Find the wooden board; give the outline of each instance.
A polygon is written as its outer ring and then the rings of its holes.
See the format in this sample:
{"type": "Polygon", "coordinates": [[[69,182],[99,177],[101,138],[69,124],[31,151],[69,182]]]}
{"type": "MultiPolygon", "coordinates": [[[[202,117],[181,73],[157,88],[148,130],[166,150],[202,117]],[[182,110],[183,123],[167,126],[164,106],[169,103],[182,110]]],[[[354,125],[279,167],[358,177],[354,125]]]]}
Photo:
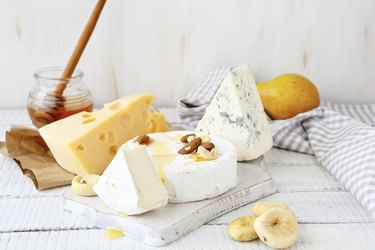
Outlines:
{"type": "Polygon", "coordinates": [[[132,238],[153,246],[162,246],[170,243],[219,216],[253,201],[271,194],[276,190],[271,177],[257,166],[249,164],[238,163],[238,172],[239,184],[234,188],[224,194],[214,198],[196,202],[183,203],[177,204],[169,204],[164,208],[157,209],[141,215],[131,216],[125,218],[120,216],[110,208],[106,207],[99,197],[84,197],[76,195],[70,190],[64,192],[64,209],[76,215],[84,217],[91,221],[97,226],[103,228],[113,227],[123,231],[124,233],[132,238]]]}
{"type": "MultiPolygon", "coordinates": [[[[129,237],[122,237],[116,240],[109,240],[104,237],[104,230],[100,229],[83,229],[81,230],[60,230],[29,232],[13,232],[0,234],[0,249],[12,250],[15,249],[47,249],[79,249],[126,249],[151,250],[155,248],[144,244],[129,237]]],[[[299,225],[299,237],[291,249],[316,250],[330,250],[334,249],[341,250],[373,250],[375,243],[375,223],[367,223],[363,224],[353,223],[347,224],[303,224],[299,225]]],[[[166,247],[157,248],[157,250],[197,250],[201,249],[210,250],[271,250],[258,239],[250,242],[238,242],[230,239],[226,233],[227,225],[205,225],[166,247]]]]}

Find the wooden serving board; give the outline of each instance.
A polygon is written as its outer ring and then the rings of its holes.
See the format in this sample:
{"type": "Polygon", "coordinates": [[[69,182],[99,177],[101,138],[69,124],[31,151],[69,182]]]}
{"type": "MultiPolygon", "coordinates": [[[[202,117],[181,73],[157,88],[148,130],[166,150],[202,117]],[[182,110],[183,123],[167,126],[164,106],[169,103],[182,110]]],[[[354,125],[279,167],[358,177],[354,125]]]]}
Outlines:
{"type": "Polygon", "coordinates": [[[123,217],[108,207],[97,197],[84,197],[76,195],[70,190],[66,191],[63,196],[64,209],[78,216],[84,217],[91,221],[97,226],[104,229],[110,227],[118,229],[124,232],[129,237],[153,246],[164,246],[176,240],[217,217],[237,208],[256,200],[271,194],[276,191],[272,178],[258,166],[247,163],[238,163],[238,177],[239,183],[236,187],[217,197],[201,201],[175,204],[169,204],[165,207],[150,211],[146,213],[139,215],[123,217]]]}

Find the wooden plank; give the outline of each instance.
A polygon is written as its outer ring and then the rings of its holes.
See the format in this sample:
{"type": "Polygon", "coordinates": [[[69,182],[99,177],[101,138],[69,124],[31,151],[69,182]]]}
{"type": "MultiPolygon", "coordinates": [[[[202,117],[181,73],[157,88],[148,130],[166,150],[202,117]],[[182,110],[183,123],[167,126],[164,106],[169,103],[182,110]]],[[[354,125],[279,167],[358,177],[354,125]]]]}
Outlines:
{"type": "MultiPolygon", "coordinates": [[[[166,0],[161,2],[131,1],[113,1],[106,5],[93,35],[78,66],[85,71],[84,80],[90,88],[95,100],[99,104],[125,94],[143,91],[153,91],[158,97],[158,102],[164,106],[173,106],[178,98],[183,96],[213,68],[224,65],[234,66],[247,61],[253,66],[256,81],[265,81],[283,73],[292,71],[306,75],[317,84],[322,97],[349,102],[372,102],[375,98],[375,71],[374,35],[375,17],[373,13],[375,2],[371,0],[354,1],[346,0],[302,0],[298,1],[228,0],[186,1],[166,0]]],[[[55,1],[46,0],[32,1],[23,0],[3,1],[0,10],[0,32],[2,36],[0,43],[0,66],[2,74],[0,101],[0,107],[21,107],[25,105],[27,94],[34,82],[31,74],[39,67],[65,64],[96,1],[59,0],[55,1]],[[55,19],[61,13],[66,13],[64,21],[55,19]]]]}
{"type": "MultiPolygon", "coordinates": [[[[297,220],[301,223],[353,223],[374,222],[375,220],[371,218],[366,209],[362,207],[350,193],[346,192],[298,192],[294,193],[277,193],[259,200],[262,201],[279,201],[284,203],[291,207],[297,216],[297,220]]],[[[209,224],[226,224],[237,217],[252,214],[251,210],[253,203],[251,203],[224,215],[210,222],[209,224]]]]}
{"type": "MultiPolygon", "coordinates": [[[[80,229],[91,228],[93,224],[81,218],[75,216],[63,210],[62,202],[60,197],[33,197],[35,198],[0,199],[0,209],[1,213],[0,220],[0,232],[24,231],[35,230],[64,230],[71,229],[75,230],[80,229]]],[[[300,223],[359,223],[372,222],[373,220],[367,213],[348,192],[327,192],[317,193],[311,192],[307,193],[301,192],[299,193],[278,193],[270,196],[262,200],[269,201],[282,201],[289,205],[295,212],[300,223]]],[[[252,204],[249,204],[224,215],[208,223],[213,225],[222,224],[226,224],[236,217],[246,215],[251,213],[252,204]]]]}
{"type": "Polygon", "coordinates": [[[27,113],[26,106],[22,109],[0,109],[0,126],[3,126],[8,125],[13,123],[22,124],[31,124],[31,120],[29,118],[27,113]]]}
{"type": "Polygon", "coordinates": [[[39,230],[50,230],[59,229],[63,230],[72,229],[93,228],[93,224],[85,219],[74,216],[64,211],[62,205],[62,199],[59,197],[41,197],[35,198],[18,198],[6,199],[4,198],[0,199],[0,209],[1,213],[0,220],[0,232],[22,231],[39,230]]]}
{"type": "Polygon", "coordinates": [[[316,159],[313,155],[305,154],[278,148],[273,148],[267,152],[264,156],[262,163],[266,166],[274,166],[272,165],[279,166],[284,165],[289,166],[293,165],[298,166],[320,166],[316,159]]]}
{"type": "MultiPolygon", "coordinates": [[[[18,249],[146,249],[155,249],[125,236],[116,240],[107,240],[104,236],[104,230],[98,229],[91,230],[55,231],[50,231],[11,233],[0,233],[0,249],[5,249],[9,250],[18,249]]],[[[299,236],[296,243],[292,247],[292,249],[346,249],[351,250],[356,249],[367,250],[374,249],[375,241],[375,223],[367,223],[365,224],[311,224],[299,225],[299,236]]],[[[236,250],[243,249],[269,249],[260,240],[244,243],[232,241],[227,235],[225,225],[217,225],[215,226],[203,226],[166,247],[156,248],[161,250],[168,249],[190,250],[191,249],[212,249],[223,250],[232,249],[236,250]]]]}
{"type": "Polygon", "coordinates": [[[317,165],[289,165],[285,164],[277,165],[276,164],[266,165],[261,163],[262,168],[272,176],[274,180],[277,187],[278,192],[316,192],[347,191],[342,186],[324,167],[317,165]]]}
{"type": "Polygon", "coordinates": [[[277,186],[278,192],[290,192],[313,191],[319,192],[324,191],[345,191],[341,184],[323,167],[318,163],[313,155],[303,154],[291,151],[275,148],[273,148],[265,154],[260,164],[273,178],[277,186]]]}
{"type": "Polygon", "coordinates": [[[11,124],[13,124],[31,126],[31,120],[28,118],[26,109],[0,109],[0,141],[5,141],[5,131],[9,129],[11,124]]]}
{"type": "Polygon", "coordinates": [[[0,178],[0,198],[8,198],[31,197],[42,197],[61,196],[63,192],[70,188],[70,186],[61,187],[42,191],[38,191],[35,187],[31,179],[26,176],[22,174],[22,172],[19,167],[12,158],[4,156],[0,154],[0,169],[1,173],[0,178]]]}
{"type": "Polygon", "coordinates": [[[306,166],[302,165],[300,166],[267,166],[264,168],[273,178],[277,187],[277,192],[321,192],[342,191],[346,191],[339,182],[324,168],[320,166],[306,166]]]}

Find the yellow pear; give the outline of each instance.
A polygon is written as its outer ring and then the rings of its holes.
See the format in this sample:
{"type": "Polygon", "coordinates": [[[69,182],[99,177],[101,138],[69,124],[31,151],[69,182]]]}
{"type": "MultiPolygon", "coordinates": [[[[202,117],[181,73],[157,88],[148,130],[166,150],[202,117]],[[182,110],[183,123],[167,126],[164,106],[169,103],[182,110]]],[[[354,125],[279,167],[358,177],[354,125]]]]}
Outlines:
{"type": "Polygon", "coordinates": [[[298,74],[283,74],[269,81],[256,83],[265,111],[273,120],[286,119],[296,116],[298,114],[314,109],[320,105],[320,100],[318,91],[315,85],[310,80],[303,76],[298,74]]]}

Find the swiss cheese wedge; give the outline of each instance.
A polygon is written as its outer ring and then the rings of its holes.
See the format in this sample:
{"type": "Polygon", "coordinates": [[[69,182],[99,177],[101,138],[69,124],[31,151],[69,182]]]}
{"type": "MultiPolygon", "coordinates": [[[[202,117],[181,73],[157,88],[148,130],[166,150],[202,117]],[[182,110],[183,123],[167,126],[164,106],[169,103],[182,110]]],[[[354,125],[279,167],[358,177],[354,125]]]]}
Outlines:
{"type": "Polygon", "coordinates": [[[147,94],[136,94],[121,98],[113,102],[105,104],[101,110],[92,113],[86,112],[82,112],[68,117],[45,126],[39,129],[41,135],[47,144],[58,163],[65,169],[70,172],[77,174],[88,173],[101,175],[116,154],[119,147],[128,140],[136,136],[158,131],[164,132],[169,130],[167,123],[162,113],[155,111],[151,105],[154,99],[154,95],[147,94]]]}

